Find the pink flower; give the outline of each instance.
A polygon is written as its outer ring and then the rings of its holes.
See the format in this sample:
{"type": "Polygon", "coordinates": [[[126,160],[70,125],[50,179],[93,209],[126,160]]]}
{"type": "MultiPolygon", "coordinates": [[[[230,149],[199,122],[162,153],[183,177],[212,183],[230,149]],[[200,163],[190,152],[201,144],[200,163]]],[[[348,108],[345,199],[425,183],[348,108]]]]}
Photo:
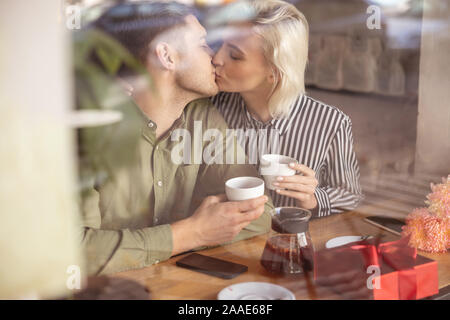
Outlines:
{"type": "Polygon", "coordinates": [[[447,179],[443,178],[442,183],[437,185],[431,184],[431,188],[432,192],[427,196],[428,201],[424,201],[430,206],[427,208],[418,208],[408,215],[406,219],[406,225],[403,227],[402,236],[410,236],[409,245],[423,251],[436,253],[439,252],[446,252],[450,247],[450,174],[447,179]]]}
{"type": "Polygon", "coordinates": [[[424,202],[429,206],[429,211],[439,217],[450,217],[450,174],[447,179],[443,178],[442,180],[442,184],[436,184],[438,185],[431,184],[432,193],[428,194],[427,199],[429,199],[424,202]]]}
{"type": "Polygon", "coordinates": [[[410,236],[409,244],[414,247],[423,251],[436,253],[437,252],[446,252],[448,247],[449,242],[450,220],[449,218],[440,218],[429,213],[427,209],[421,208],[413,211],[407,218],[407,224],[403,228],[402,236],[410,236]]]}

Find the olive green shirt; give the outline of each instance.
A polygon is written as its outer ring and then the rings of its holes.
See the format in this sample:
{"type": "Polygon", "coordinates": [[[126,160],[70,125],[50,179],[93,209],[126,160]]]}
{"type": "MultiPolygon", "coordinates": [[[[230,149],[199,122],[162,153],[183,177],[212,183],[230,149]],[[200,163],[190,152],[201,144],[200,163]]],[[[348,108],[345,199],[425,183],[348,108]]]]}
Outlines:
{"type": "MultiPolygon", "coordinates": [[[[227,126],[221,115],[206,98],[190,103],[179,118],[165,135],[156,140],[155,132],[157,124],[150,120],[138,109],[138,122],[131,130],[138,130],[139,143],[135,153],[129,154],[116,150],[117,157],[124,156],[133,158],[133,165],[114,168],[114,178],[94,182],[87,192],[82,204],[83,222],[82,242],[85,247],[89,274],[110,273],[148,266],[170,258],[172,251],[172,234],[170,224],[190,216],[206,196],[225,193],[225,180],[239,176],[259,176],[254,166],[246,164],[236,164],[236,153],[232,159],[235,164],[225,164],[230,158],[229,150],[244,153],[238,143],[227,145],[226,132],[227,126]],[[185,156],[185,163],[175,164],[173,154],[178,155],[176,162],[185,156]],[[188,131],[192,139],[187,135],[179,137],[183,129],[188,131]],[[223,141],[217,139],[218,130],[223,135],[223,141]],[[183,146],[192,153],[181,152],[183,146]],[[205,158],[204,154],[212,155],[205,158]]],[[[267,232],[270,228],[270,211],[273,207],[270,200],[265,206],[264,214],[241,231],[232,242],[267,232]]],[[[130,125],[123,121],[119,125],[125,130],[130,130],[130,125]]],[[[111,133],[109,146],[114,146],[115,135],[111,133]]],[[[119,134],[121,128],[112,132],[119,134]]],[[[139,109],[135,104],[130,104],[134,108],[139,109]]]]}

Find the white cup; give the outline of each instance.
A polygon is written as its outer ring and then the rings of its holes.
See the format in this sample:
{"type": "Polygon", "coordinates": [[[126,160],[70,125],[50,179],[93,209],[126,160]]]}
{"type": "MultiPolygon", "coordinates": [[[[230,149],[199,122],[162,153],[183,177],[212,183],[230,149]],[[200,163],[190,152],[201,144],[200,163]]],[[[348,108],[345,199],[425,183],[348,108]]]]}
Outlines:
{"type": "Polygon", "coordinates": [[[265,190],[264,184],[264,180],[256,177],[238,177],[227,180],[225,184],[225,189],[227,197],[229,201],[239,201],[251,199],[259,197],[263,195],[265,190]]]}
{"type": "Polygon", "coordinates": [[[260,174],[263,176],[267,186],[267,188],[271,190],[282,189],[273,185],[274,182],[277,182],[277,177],[282,176],[290,176],[295,175],[296,171],[288,166],[291,162],[297,163],[299,162],[295,159],[287,156],[274,154],[264,154],[261,158],[260,174]]]}

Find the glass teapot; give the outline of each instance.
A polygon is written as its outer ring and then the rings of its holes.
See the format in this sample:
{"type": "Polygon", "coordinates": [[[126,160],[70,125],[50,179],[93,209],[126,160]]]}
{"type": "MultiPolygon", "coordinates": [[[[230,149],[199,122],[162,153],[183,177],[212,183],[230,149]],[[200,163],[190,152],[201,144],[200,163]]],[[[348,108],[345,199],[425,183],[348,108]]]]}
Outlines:
{"type": "Polygon", "coordinates": [[[305,209],[294,207],[279,207],[272,210],[272,230],[266,243],[261,259],[261,264],[269,271],[273,273],[295,274],[307,272],[313,270],[313,262],[314,250],[309,231],[309,221],[311,217],[311,212],[305,209]]]}

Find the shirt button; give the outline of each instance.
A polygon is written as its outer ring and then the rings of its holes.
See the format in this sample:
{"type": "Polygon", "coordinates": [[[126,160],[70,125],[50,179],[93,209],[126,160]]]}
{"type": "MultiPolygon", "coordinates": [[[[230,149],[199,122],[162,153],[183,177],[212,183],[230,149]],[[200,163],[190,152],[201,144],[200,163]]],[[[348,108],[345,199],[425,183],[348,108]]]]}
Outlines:
{"type": "Polygon", "coordinates": [[[159,146],[156,146],[156,150],[159,150],[159,146]]]}
{"type": "Polygon", "coordinates": [[[159,187],[162,187],[163,184],[162,181],[158,181],[157,184],[159,187]]]}
{"type": "Polygon", "coordinates": [[[156,223],[158,223],[159,219],[157,218],[155,218],[154,221],[156,223]]]}
{"type": "Polygon", "coordinates": [[[160,261],[161,260],[155,260],[155,264],[158,264],[160,261]]]}
{"type": "Polygon", "coordinates": [[[149,128],[153,128],[154,127],[154,123],[153,122],[149,122],[148,125],[149,128]]]}

